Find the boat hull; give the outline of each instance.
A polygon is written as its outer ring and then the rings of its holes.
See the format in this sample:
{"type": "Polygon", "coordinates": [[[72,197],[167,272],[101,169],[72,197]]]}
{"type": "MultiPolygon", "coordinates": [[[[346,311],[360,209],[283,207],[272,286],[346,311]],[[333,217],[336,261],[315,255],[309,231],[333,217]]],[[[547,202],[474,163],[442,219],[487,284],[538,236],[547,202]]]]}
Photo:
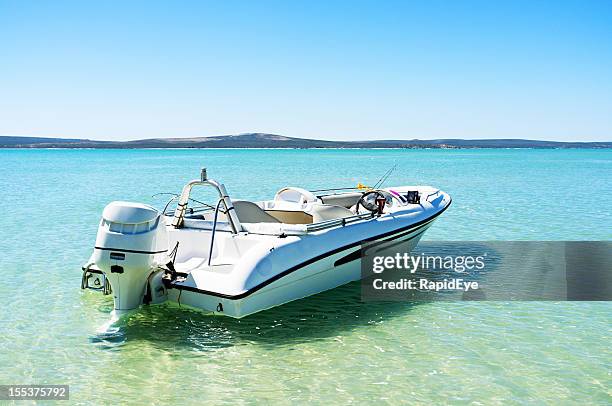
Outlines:
{"type": "MultiPolygon", "coordinates": [[[[332,251],[328,254],[306,265],[297,267],[274,281],[254,291],[232,297],[212,293],[189,286],[174,284],[168,292],[168,299],[181,305],[222,315],[238,318],[332,289],[354,281],[360,280],[362,276],[361,263],[361,244],[344,249],[332,251]]],[[[404,252],[409,252],[414,249],[427,229],[431,226],[433,221],[412,230],[402,230],[393,235],[376,240],[368,240],[368,244],[383,242],[392,244],[404,252]]]]}

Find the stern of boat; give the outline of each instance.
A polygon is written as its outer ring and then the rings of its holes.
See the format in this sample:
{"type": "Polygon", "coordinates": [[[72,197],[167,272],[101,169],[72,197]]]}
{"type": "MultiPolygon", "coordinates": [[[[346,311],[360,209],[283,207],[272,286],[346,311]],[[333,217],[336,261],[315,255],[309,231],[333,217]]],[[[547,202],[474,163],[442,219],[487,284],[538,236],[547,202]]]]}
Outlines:
{"type": "Polygon", "coordinates": [[[101,291],[106,294],[113,294],[115,311],[126,311],[138,308],[144,300],[148,302],[162,302],[166,293],[161,280],[161,266],[168,262],[168,239],[164,217],[154,208],[144,204],[125,202],[111,202],[104,210],[98,229],[94,250],[89,262],[83,268],[82,287],[101,291]]]}

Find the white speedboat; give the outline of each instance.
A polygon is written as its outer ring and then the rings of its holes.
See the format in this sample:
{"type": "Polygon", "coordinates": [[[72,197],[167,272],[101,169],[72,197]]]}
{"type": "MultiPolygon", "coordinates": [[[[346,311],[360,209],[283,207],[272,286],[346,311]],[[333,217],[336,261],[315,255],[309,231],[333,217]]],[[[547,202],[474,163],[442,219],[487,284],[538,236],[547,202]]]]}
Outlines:
{"type": "Polygon", "coordinates": [[[402,241],[407,243],[408,249],[413,248],[427,229],[451,203],[450,195],[429,186],[365,187],[311,191],[295,187],[287,187],[278,191],[272,200],[256,202],[230,199],[223,184],[207,178],[204,168],[200,179],[189,182],[177,196],[176,209],[159,211],[149,205],[125,202],[111,202],[103,211],[92,256],[83,268],[82,287],[101,291],[113,295],[115,312],[137,309],[140,305],[174,301],[187,306],[238,318],[336,287],[361,278],[361,244],[366,241],[402,241]],[[192,189],[211,186],[219,195],[210,205],[191,198],[192,189]]]}

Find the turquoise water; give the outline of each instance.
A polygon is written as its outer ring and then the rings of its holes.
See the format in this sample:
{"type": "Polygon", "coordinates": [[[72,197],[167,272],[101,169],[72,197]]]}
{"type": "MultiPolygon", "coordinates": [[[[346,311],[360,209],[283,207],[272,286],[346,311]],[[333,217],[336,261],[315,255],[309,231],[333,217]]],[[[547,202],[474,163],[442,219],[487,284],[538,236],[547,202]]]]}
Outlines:
{"type": "Polygon", "coordinates": [[[432,184],[452,194],[454,204],[425,235],[428,240],[612,240],[612,151],[606,150],[65,150],[0,150],[0,186],[2,190],[0,229],[0,299],[0,384],[17,383],[70,384],[72,402],[117,404],[125,401],[163,404],[172,401],[188,404],[314,401],[321,404],[332,399],[344,403],[364,401],[485,404],[567,403],[606,404],[612,403],[612,308],[610,303],[361,303],[359,286],[353,284],[240,320],[209,316],[173,306],[148,307],[107,334],[95,333],[109,318],[112,299],[80,290],[80,267],[90,256],[101,211],[109,200],[145,201],[162,208],[165,199],[150,198],[156,192],[178,192],[185,182],[198,176],[200,166],[208,166],[210,177],[223,181],[233,197],[270,198],[281,186],[292,185],[314,188],[373,183],[395,162],[399,165],[387,184],[432,184]]]}

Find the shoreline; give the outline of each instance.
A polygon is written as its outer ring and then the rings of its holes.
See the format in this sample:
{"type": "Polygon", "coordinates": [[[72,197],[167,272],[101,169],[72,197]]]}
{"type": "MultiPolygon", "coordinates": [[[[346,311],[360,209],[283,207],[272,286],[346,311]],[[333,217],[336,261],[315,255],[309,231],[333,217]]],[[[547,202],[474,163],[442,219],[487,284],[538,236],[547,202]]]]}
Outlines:
{"type": "Polygon", "coordinates": [[[184,138],[155,138],[120,141],[107,141],[87,139],[8,136],[0,136],[0,149],[23,149],[41,148],[50,149],[215,149],[570,149],[612,149],[612,141],[592,141],[588,142],[535,140],[512,138],[488,139],[462,139],[444,138],[424,140],[416,139],[356,140],[352,141],[299,138],[263,133],[245,133],[247,134],[184,138]]]}
{"type": "Polygon", "coordinates": [[[52,147],[34,146],[13,147],[5,146],[0,146],[0,150],[110,150],[114,151],[121,150],[463,150],[461,151],[470,150],[603,150],[612,149],[612,145],[608,146],[586,146],[582,147],[572,146],[550,147],[546,146],[504,147],[434,147],[415,147],[411,148],[393,147],[82,147],[56,146],[52,147]]]}

